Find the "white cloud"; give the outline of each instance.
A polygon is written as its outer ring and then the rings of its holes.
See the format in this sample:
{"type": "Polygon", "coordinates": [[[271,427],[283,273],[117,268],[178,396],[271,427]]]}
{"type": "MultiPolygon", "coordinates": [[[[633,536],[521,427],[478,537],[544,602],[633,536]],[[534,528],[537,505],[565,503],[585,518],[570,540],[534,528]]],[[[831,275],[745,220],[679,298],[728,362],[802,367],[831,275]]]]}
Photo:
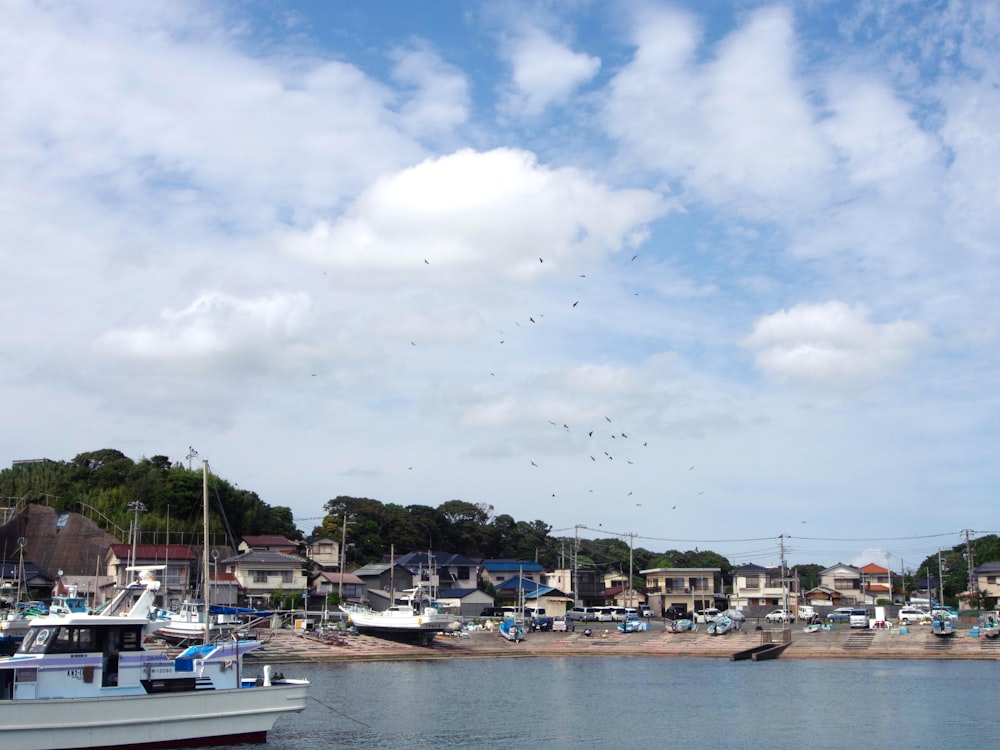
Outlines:
{"type": "Polygon", "coordinates": [[[699,58],[700,30],[692,16],[673,10],[648,9],[636,17],[633,31],[636,48],[634,59],[612,81],[606,111],[608,131],[630,149],[634,159],[645,168],[663,170],[670,178],[679,178],[699,198],[717,204],[730,204],[753,217],[772,216],[771,202],[783,202],[788,209],[815,204],[823,192],[819,178],[830,166],[830,151],[816,132],[815,116],[796,70],[797,61],[791,11],[783,8],[769,8],[753,12],[744,26],[735,30],[716,47],[714,59],[704,62],[699,58]]]}
{"type": "Polygon", "coordinates": [[[310,320],[312,304],[308,296],[303,293],[272,294],[255,298],[240,298],[224,293],[209,291],[202,294],[183,310],[163,310],[157,324],[107,332],[97,339],[97,348],[123,359],[156,363],[157,367],[188,369],[213,368],[225,362],[245,363],[249,360],[261,363],[269,360],[276,364],[293,351],[310,320]]]}
{"type": "Polygon", "coordinates": [[[575,52],[539,28],[524,27],[502,49],[512,69],[512,90],[506,95],[504,107],[509,111],[525,116],[534,116],[540,114],[548,107],[565,103],[576,90],[593,79],[602,65],[600,59],[581,52],[575,52]]]}
{"type": "Polygon", "coordinates": [[[862,305],[850,306],[837,300],[817,305],[801,305],[766,316],[756,322],[744,345],[756,350],[756,364],[765,373],[781,378],[819,385],[851,388],[889,377],[901,369],[912,357],[917,347],[927,339],[923,325],[910,321],[876,324],[869,322],[867,309],[862,305]]]}
{"type": "Polygon", "coordinates": [[[427,134],[446,133],[453,128],[466,122],[469,115],[469,88],[467,79],[461,72],[441,59],[439,55],[425,43],[418,43],[414,49],[396,49],[391,55],[395,62],[393,76],[396,81],[415,88],[416,92],[402,107],[403,126],[406,131],[418,136],[427,134]]]}
{"type": "Polygon", "coordinates": [[[421,283],[468,283],[496,274],[526,278],[543,275],[571,257],[595,258],[637,244],[645,235],[645,225],[665,212],[666,206],[655,193],[643,190],[616,190],[595,181],[592,176],[573,168],[549,168],[538,164],[533,154],[515,149],[498,149],[483,153],[465,149],[454,154],[429,160],[379,180],[357,198],[338,221],[317,223],[308,233],[285,232],[278,239],[289,252],[345,272],[354,270],[377,271],[391,278],[427,267],[421,283]]]}
{"type": "Polygon", "coordinates": [[[348,62],[304,57],[251,57],[241,50],[238,35],[221,29],[196,6],[180,3],[161,6],[120,4],[116,13],[80,14],[68,6],[8,5],[0,29],[0,90],[6,103],[0,116],[0,135],[8,145],[12,165],[32,175],[32,184],[48,181],[51,189],[80,192],[80,199],[113,206],[123,204],[157,221],[172,222],[180,215],[211,213],[214,221],[249,232],[269,224],[278,216],[313,217],[380,173],[421,156],[421,148],[394,126],[393,93],[348,62]],[[80,189],[93,180],[100,189],[80,189]]]}

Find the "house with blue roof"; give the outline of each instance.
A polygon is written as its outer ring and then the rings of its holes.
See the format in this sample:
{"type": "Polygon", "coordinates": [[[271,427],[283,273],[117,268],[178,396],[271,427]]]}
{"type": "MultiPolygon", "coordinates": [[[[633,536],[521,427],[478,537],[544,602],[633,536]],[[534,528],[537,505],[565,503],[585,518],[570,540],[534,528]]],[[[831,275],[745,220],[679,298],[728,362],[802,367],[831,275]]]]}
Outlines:
{"type": "Polygon", "coordinates": [[[547,616],[563,616],[573,605],[573,598],[560,590],[552,587],[543,585],[526,577],[518,575],[508,579],[494,586],[500,605],[513,606],[519,606],[522,596],[525,608],[532,608],[538,610],[544,610],[547,616]]]}
{"type": "Polygon", "coordinates": [[[537,584],[541,583],[544,570],[540,563],[524,561],[501,559],[487,559],[482,562],[481,571],[481,579],[485,585],[491,584],[496,588],[505,581],[515,577],[522,577],[537,584]]]}

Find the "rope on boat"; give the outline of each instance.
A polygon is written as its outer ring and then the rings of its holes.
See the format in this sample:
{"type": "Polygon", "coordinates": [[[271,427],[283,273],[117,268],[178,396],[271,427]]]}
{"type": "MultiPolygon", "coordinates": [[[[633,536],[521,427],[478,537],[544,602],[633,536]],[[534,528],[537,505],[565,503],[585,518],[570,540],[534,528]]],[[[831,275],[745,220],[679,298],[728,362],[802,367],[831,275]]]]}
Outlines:
{"type": "Polygon", "coordinates": [[[371,725],[370,725],[347,714],[336,709],[330,705],[310,695],[309,698],[338,716],[349,720],[367,728],[372,729],[371,725]]]}

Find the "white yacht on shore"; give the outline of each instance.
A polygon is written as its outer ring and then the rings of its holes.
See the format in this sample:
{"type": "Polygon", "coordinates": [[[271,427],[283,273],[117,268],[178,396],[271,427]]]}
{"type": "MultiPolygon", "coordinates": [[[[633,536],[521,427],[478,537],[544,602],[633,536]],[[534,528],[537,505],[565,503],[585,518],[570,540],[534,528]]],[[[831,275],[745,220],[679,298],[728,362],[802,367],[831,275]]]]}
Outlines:
{"type": "Polygon", "coordinates": [[[437,633],[460,629],[461,625],[455,616],[447,614],[433,601],[425,587],[419,586],[404,593],[402,604],[396,604],[383,611],[377,611],[367,606],[360,604],[341,605],[340,609],[345,613],[358,632],[395,640],[428,644],[437,633]]]}

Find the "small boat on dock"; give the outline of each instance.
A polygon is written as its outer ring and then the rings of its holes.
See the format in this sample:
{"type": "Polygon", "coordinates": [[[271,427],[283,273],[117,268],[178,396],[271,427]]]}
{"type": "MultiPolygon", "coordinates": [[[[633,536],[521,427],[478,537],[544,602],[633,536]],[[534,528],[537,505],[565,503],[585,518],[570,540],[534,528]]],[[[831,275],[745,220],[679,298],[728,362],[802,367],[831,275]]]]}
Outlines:
{"type": "Polygon", "coordinates": [[[726,616],[721,615],[707,626],[707,631],[709,635],[722,635],[732,631],[734,623],[732,619],[726,616]]]}
{"type": "Polygon", "coordinates": [[[944,637],[953,636],[955,632],[955,626],[954,619],[946,615],[936,614],[931,623],[932,632],[935,636],[944,637]]]}
{"type": "Polygon", "coordinates": [[[525,631],[523,625],[514,618],[509,617],[500,622],[499,628],[499,632],[506,640],[517,643],[525,639],[525,631]]]}
{"type": "Polygon", "coordinates": [[[753,661],[761,661],[777,659],[790,645],[790,643],[767,644],[767,648],[756,651],[750,656],[753,661]]]}

